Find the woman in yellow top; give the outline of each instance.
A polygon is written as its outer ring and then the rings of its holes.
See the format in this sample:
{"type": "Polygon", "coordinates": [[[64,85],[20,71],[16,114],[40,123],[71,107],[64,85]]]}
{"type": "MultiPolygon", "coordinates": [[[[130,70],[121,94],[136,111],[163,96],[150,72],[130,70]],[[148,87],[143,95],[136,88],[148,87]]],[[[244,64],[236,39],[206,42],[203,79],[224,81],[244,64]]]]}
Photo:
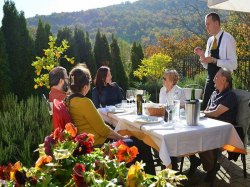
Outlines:
{"type": "Polygon", "coordinates": [[[74,123],[77,128],[77,134],[81,134],[84,132],[93,134],[95,136],[95,140],[94,145],[103,144],[107,138],[116,140],[123,139],[128,139],[128,136],[122,136],[117,133],[104,123],[102,118],[90,99],[84,96],[88,93],[89,89],[90,91],[91,78],[89,70],[83,66],[79,65],[71,70],[70,75],[70,88],[72,93],[70,97],[69,112],[74,123]]]}
{"type": "Polygon", "coordinates": [[[144,168],[145,172],[152,175],[155,175],[154,163],[152,158],[151,147],[147,145],[142,141],[137,139],[134,137],[129,138],[128,136],[122,136],[117,133],[105,124],[96,108],[91,100],[85,96],[88,92],[90,90],[91,78],[90,72],[87,68],[80,64],[71,70],[69,78],[70,80],[70,88],[72,93],[69,97],[70,100],[69,105],[69,112],[71,116],[73,123],[77,128],[77,133],[80,134],[84,132],[93,134],[95,141],[94,145],[103,144],[107,140],[111,139],[118,140],[122,139],[129,147],[136,146],[138,149],[139,154],[137,156],[130,164],[134,163],[136,161],[142,161],[147,164],[144,168]]]}

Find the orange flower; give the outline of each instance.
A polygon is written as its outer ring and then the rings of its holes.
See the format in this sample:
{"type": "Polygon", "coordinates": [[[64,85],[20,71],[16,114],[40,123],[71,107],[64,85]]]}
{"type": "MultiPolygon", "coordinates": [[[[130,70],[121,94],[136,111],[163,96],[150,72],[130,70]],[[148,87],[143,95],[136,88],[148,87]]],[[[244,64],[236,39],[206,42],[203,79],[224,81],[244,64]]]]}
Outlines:
{"type": "Polygon", "coordinates": [[[15,177],[16,171],[20,171],[21,170],[20,161],[19,161],[15,163],[13,167],[11,167],[10,172],[10,179],[15,180],[15,177]]]}
{"type": "Polygon", "coordinates": [[[48,84],[47,89],[50,89],[50,86],[48,84]]]}
{"type": "Polygon", "coordinates": [[[94,135],[90,133],[89,132],[88,137],[87,141],[93,142],[91,143],[94,144],[94,135]]]}
{"type": "Polygon", "coordinates": [[[37,170],[41,170],[41,167],[39,167],[46,163],[48,163],[52,161],[52,157],[50,156],[43,156],[39,158],[35,164],[35,166],[37,170]]]}
{"type": "Polygon", "coordinates": [[[57,59],[60,55],[59,53],[56,53],[56,54],[57,59]]]}
{"type": "Polygon", "coordinates": [[[34,87],[36,90],[38,87],[37,83],[34,87]]]}
{"type": "Polygon", "coordinates": [[[40,74],[40,72],[35,73],[37,74],[38,77],[40,74]]]}
{"type": "Polygon", "coordinates": [[[40,84],[41,88],[43,86],[43,82],[40,82],[39,86],[40,84]]]}
{"type": "Polygon", "coordinates": [[[71,61],[71,64],[74,64],[74,61],[71,61]]]}
{"type": "Polygon", "coordinates": [[[65,126],[67,132],[73,137],[75,137],[77,133],[77,128],[71,123],[67,123],[65,126]]]}
{"type": "Polygon", "coordinates": [[[161,72],[158,72],[159,75],[161,75],[161,72]]]}
{"type": "Polygon", "coordinates": [[[121,163],[121,161],[131,162],[136,156],[139,153],[137,147],[134,146],[130,148],[128,146],[124,145],[120,145],[118,148],[118,154],[117,152],[118,159],[121,163]]]}

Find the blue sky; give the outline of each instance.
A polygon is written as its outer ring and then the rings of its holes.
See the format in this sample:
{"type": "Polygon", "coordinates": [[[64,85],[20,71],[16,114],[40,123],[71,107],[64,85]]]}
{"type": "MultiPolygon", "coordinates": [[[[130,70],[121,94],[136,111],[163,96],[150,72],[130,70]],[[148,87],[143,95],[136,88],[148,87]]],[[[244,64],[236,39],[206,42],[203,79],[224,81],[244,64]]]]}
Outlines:
{"type": "MultiPolygon", "coordinates": [[[[33,17],[37,14],[40,15],[49,15],[54,12],[58,13],[63,12],[69,12],[85,10],[96,8],[106,7],[107,6],[117,4],[128,1],[133,2],[138,1],[136,0],[11,0],[16,3],[15,4],[17,11],[24,11],[25,15],[26,18],[33,17]]],[[[1,5],[0,14],[0,26],[1,26],[3,15],[3,9],[4,1],[6,0],[0,0],[0,7],[1,5]]]]}

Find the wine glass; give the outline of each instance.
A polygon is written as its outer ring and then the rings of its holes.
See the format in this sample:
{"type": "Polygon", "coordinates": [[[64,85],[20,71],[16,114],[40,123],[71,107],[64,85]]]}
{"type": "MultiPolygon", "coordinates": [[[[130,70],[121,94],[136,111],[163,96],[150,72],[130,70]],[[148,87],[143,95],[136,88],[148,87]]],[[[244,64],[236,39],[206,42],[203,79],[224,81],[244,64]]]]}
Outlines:
{"type": "Polygon", "coordinates": [[[146,99],[147,95],[146,90],[143,90],[143,93],[142,98],[144,102],[145,103],[146,103],[146,99]]]}
{"type": "Polygon", "coordinates": [[[133,96],[132,90],[127,90],[126,93],[126,98],[129,102],[130,104],[131,98],[132,94],[133,96]]]}

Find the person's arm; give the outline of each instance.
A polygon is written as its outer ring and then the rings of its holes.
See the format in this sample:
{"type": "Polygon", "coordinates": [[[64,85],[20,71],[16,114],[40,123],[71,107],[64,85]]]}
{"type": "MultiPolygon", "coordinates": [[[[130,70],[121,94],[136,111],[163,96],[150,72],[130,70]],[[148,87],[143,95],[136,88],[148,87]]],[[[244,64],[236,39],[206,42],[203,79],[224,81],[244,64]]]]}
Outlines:
{"type": "Polygon", "coordinates": [[[116,140],[125,139],[129,139],[129,136],[128,135],[122,136],[113,130],[111,128],[108,136],[108,138],[116,140]]]}
{"type": "Polygon", "coordinates": [[[98,91],[97,87],[96,87],[92,89],[92,100],[96,108],[100,108],[100,104],[98,95],[98,91]]]}
{"type": "Polygon", "coordinates": [[[220,58],[222,59],[217,59],[217,66],[220,67],[227,68],[231,70],[235,70],[237,67],[236,47],[236,44],[234,38],[230,35],[226,41],[224,45],[221,49],[220,47],[220,58]]]}
{"type": "Polygon", "coordinates": [[[117,95],[118,103],[122,103],[121,102],[124,98],[119,86],[118,85],[117,83],[114,83],[117,95]]]}
{"type": "Polygon", "coordinates": [[[211,111],[206,109],[204,112],[205,116],[208,117],[212,117],[217,118],[224,113],[229,110],[229,108],[221,104],[219,104],[217,108],[215,110],[211,110],[211,111]]]}

